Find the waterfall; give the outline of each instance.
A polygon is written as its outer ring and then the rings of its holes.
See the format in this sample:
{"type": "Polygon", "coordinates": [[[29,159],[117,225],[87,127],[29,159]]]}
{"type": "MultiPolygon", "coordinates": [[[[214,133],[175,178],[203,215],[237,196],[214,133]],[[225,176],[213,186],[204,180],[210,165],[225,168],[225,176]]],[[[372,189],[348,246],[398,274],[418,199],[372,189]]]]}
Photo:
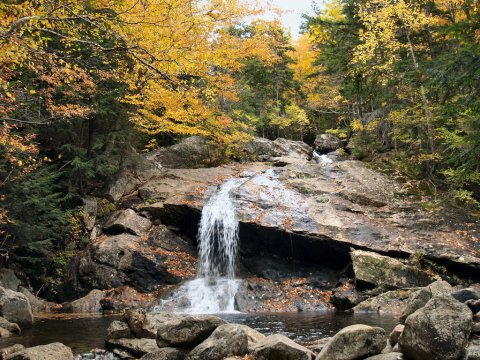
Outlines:
{"type": "Polygon", "coordinates": [[[233,178],[224,182],[217,191],[210,198],[203,209],[197,238],[199,251],[197,278],[186,282],[173,294],[172,298],[163,302],[156,310],[164,310],[172,308],[180,312],[195,314],[222,313],[230,313],[235,312],[234,304],[235,295],[239,286],[239,280],[235,280],[235,272],[238,247],[238,221],[236,217],[235,206],[231,196],[231,191],[246,180],[233,178]]]}
{"type": "Polygon", "coordinates": [[[323,154],[323,155],[318,154],[315,150],[313,153],[313,159],[319,164],[323,166],[328,166],[332,164],[333,164],[333,160],[327,155],[323,154]]]}

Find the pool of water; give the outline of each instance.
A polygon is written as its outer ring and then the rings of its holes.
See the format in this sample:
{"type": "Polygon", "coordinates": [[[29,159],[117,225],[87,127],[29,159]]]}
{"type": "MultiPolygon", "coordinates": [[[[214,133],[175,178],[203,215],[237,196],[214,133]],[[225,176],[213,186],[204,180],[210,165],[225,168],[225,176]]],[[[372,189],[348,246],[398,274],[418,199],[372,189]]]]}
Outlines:
{"type": "MultiPolygon", "coordinates": [[[[306,343],[310,341],[332,335],[344,327],[354,324],[363,324],[382,327],[389,333],[398,322],[398,318],[374,314],[347,314],[331,312],[321,313],[306,313],[281,313],[259,314],[222,314],[221,317],[230,322],[244,324],[249,326],[267,335],[277,333],[285,335],[300,343],[306,343]]],[[[106,331],[111,321],[120,318],[116,316],[100,316],[98,317],[86,317],[54,319],[36,319],[34,326],[23,331],[21,335],[0,340],[0,349],[15,344],[21,344],[28,347],[46,344],[54,342],[60,342],[72,348],[75,354],[88,351],[94,348],[104,348],[104,342],[106,331]]]]}

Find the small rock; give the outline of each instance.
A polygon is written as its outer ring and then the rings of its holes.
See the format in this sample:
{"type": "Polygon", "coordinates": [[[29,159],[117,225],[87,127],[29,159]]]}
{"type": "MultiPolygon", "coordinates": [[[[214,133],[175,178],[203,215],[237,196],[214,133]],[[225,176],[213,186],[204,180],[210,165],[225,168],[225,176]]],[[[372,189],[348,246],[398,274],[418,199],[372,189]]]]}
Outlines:
{"type": "Polygon", "coordinates": [[[2,359],[7,357],[7,356],[25,349],[26,348],[22,345],[20,344],[17,344],[1,349],[0,354],[1,357],[2,355],[2,359]]]}
{"type": "Polygon", "coordinates": [[[321,351],[325,346],[331,339],[331,337],[328,337],[320,339],[314,341],[307,345],[307,348],[311,350],[316,353],[320,353],[321,351]]]}
{"type": "Polygon", "coordinates": [[[415,360],[457,360],[463,355],[468,341],[472,325],[472,314],[468,307],[449,296],[435,296],[422,308],[407,317],[405,323],[405,327],[399,339],[398,343],[403,354],[410,359],[415,360]]]}
{"type": "Polygon", "coordinates": [[[179,317],[160,323],[157,330],[157,336],[156,336],[158,347],[168,347],[172,346],[177,347],[195,347],[211,335],[216,328],[221,325],[226,324],[225,320],[215,316],[187,316],[185,317],[179,317]]]}
{"type": "Polygon", "coordinates": [[[467,300],[465,303],[475,315],[477,313],[480,311],[480,300],[476,300],[472,299],[471,300],[467,300]]]}
{"type": "Polygon", "coordinates": [[[363,357],[369,355],[374,355],[379,354],[384,348],[387,343],[387,338],[384,329],[377,327],[372,327],[365,325],[358,324],[347,327],[338,332],[325,346],[315,360],[351,360],[363,357]]]}
{"type": "Polygon", "coordinates": [[[187,357],[187,353],[184,351],[179,349],[166,347],[147,354],[143,356],[140,360],[185,360],[187,357]]]}
{"type": "Polygon", "coordinates": [[[8,331],[9,332],[17,334],[20,334],[21,330],[19,326],[15,323],[10,322],[4,318],[2,317],[0,317],[0,328],[1,328],[8,331]]]}
{"type": "Polygon", "coordinates": [[[296,343],[287,337],[282,335],[277,334],[275,335],[270,335],[253,347],[252,352],[254,356],[255,360],[269,360],[273,359],[278,360],[311,360],[314,355],[312,351],[296,343]]]}
{"type": "Polygon", "coordinates": [[[390,352],[392,353],[385,354],[381,354],[366,358],[365,360],[405,360],[402,353],[396,352],[390,352]]]}
{"type": "Polygon", "coordinates": [[[37,346],[17,351],[7,356],[6,360],[66,360],[73,359],[73,354],[71,349],[61,343],[50,343],[52,344],[37,346]]]}
{"type": "Polygon", "coordinates": [[[314,147],[317,152],[321,154],[326,154],[330,152],[332,152],[340,148],[341,146],[341,142],[339,138],[337,136],[330,134],[324,133],[326,134],[321,134],[317,136],[314,142],[314,147]]]}
{"type": "Polygon", "coordinates": [[[144,355],[152,352],[158,350],[155,339],[129,339],[126,338],[122,339],[109,339],[105,341],[109,349],[118,349],[125,350],[130,353],[136,356],[140,357],[144,355]]]}
{"type": "Polygon", "coordinates": [[[221,360],[229,356],[242,356],[246,354],[248,349],[248,338],[244,330],[236,324],[225,324],[217,327],[209,337],[191,351],[188,356],[189,360],[202,360],[206,359],[213,360],[221,360]]]}
{"type": "Polygon", "coordinates": [[[122,321],[114,320],[110,325],[107,330],[106,339],[108,340],[112,339],[129,338],[133,337],[133,335],[129,328],[128,324],[122,321]]]}
{"type": "Polygon", "coordinates": [[[398,342],[398,340],[402,333],[404,329],[404,325],[400,324],[393,329],[389,336],[389,341],[392,347],[396,345],[398,342]]]}
{"type": "Polygon", "coordinates": [[[480,340],[472,340],[468,346],[466,350],[466,354],[463,360],[480,360],[480,340]]]}

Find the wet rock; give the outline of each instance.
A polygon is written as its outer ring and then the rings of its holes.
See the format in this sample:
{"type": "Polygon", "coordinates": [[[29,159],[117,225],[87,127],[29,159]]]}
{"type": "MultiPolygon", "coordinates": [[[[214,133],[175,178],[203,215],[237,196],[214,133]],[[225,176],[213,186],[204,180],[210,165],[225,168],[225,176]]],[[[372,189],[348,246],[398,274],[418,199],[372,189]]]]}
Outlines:
{"type": "Polygon", "coordinates": [[[381,354],[366,358],[365,360],[406,360],[403,356],[403,354],[398,352],[390,352],[392,353],[385,354],[381,354]]]}
{"type": "Polygon", "coordinates": [[[152,352],[158,350],[155,339],[132,339],[124,338],[122,339],[107,339],[106,342],[107,347],[111,349],[119,349],[127,351],[135,356],[140,357],[144,355],[152,352]]]}
{"type": "Polygon", "coordinates": [[[13,323],[11,322],[2,317],[0,317],[0,329],[7,331],[3,333],[1,337],[6,337],[10,336],[6,333],[20,334],[21,330],[17,323],[13,323]]]}
{"type": "Polygon", "coordinates": [[[166,347],[168,348],[163,348],[147,354],[142,357],[141,360],[185,360],[187,357],[187,352],[184,351],[179,349],[174,348],[170,348],[166,347]]]}
{"type": "Polygon", "coordinates": [[[384,314],[401,315],[405,309],[406,303],[412,294],[419,290],[418,288],[413,288],[409,289],[402,289],[389,291],[368,299],[360,303],[352,309],[356,313],[375,313],[384,314]]]}
{"type": "Polygon", "coordinates": [[[115,353],[113,353],[103,349],[94,349],[90,351],[85,353],[79,354],[76,355],[74,359],[77,360],[116,360],[119,358],[113,354],[115,353]]]}
{"type": "Polygon", "coordinates": [[[224,320],[215,316],[188,316],[184,317],[178,317],[171,320],[165,321],[158,324],[157,332],[157,336],[156,336],[158,347],[194,347],[198,345],[212,334],[217,327],[226,323],[224,320]]]}
{"type": "Polygon", "coordinates": [[[407,301],[404,309],[401,316],[401,321],[405,321],[408,316],[424,306],[432,297],[437,296],[446,296],[450,294],[453,289],[450,284],[444,281],[436,281],[426,287],[419,290],[410,295],[407,301]]]}
{"type": "Polygon", "coordinates": [[[0,287],[0,316],[4,317],[7,320],[18,324],[21,326],[28,326],[33,324],[33,317],[31,307],[29,302],[25,295],[19,292],[14,291],[0,287]]]}
{"type": "Polygon", "coordinates": [[[20,344],[16,344],[8,347],[6,347],[0,350],[0,356],[2,356],[2,359],[7,357],[12,354],[20,351],[25,349],[26,348],[22,345],[20,344]]]}
{"type": "Polygon", "coordinates": [[[231,356],[242,356],[247,353],[248,345],[248,338],[244,329],[236,324],[225,324],[217,327],[209,337],[197,346],[189,353],[188,358],[192,360],[201,360],[205,359],[214,360],[221,360],[226,357],[231,356]]]}
{"type": "Polygon", "coordinates": [[[13,291],[19,291],[19,287],[21,284],[21,282],[15,274],[15,273],[12,269],[8,269],[4,268],[0,270],[0,286],[4,288],[9,289],[13,291]]]}
{"type": "Polygon", "coordinates": [[[268,360],[272,359],[281,360],[311,360],[314,355],[312,351],[296,343],[287,337],[279,334],[278,334],[268,336],[252,348],[252,353],[254,356],[255,360],[268,360]]]}
{"type": "Polygon", "coordinates": [[[73,355],[72,350],[68,347],[62,344],[57,342],[46,345],[37,346],[18,351],[12,354],[7,356],[6,360],[66,360],[73,359],[73,355]]]}
{"type": "Polygon", "coordinates": [[[405,265],[398,260],[371,252],[359,250],[352,250],[351,253],[353,268],[357,283],[364,283],[387,289],[404,288],[419,286],[425,286],[429,284],[433,281],[430,275],[423,271],[412,266],[405,265]]]}
{"type": "Polygon", "coordinates": [[[325,346],[331,339],[331,337],[328,337],[324,338],[313,341],[306,346],[307,348],[311,350],[315,353],[320,353],[321,351],[325,346]]]}
{"type": "Polygon", "coordinates": [[[129,327],[127,323],[122,321],[121,321],[116,320],[111,323],[107,329],[106,339],[109,340],[114,339],[129,338],[133,337],[133,333],[131,332],[129,327]]]}
{"type": "Polygon", "coordinates": [[[404,325],[400,324],[393,329],[389,336],[389,342],[392,347],[396,345],[398,342],[398,340],[402,333],[404,329],[404,325]]]}
{"type": "Polygon", "coordinates": [[[129,234],[140,236],[144,234],[149,230],[152,225],[150,220],[139,215],[132,209],[127,209],[122,211],[118,211],[111,215],[107,221],[104,226],[105,230],[106,231],[111,234],[126,233],[131,233],[129,234]]]}
{"type": "Polygon", "coordinates": [[[340,139],[336,136],[331,134],[321,134],[316,136],[316,138],[314,142],[314,149],[320,154],[326,154],[334,151],[340,148],[342,144],[341,143],[340,139]]]}
{"type": "Polygon", "coordinates": [[[399,339],[399,344],[401,351],[408,358],[414,360],[451,360],[458,359],[464,354],[472,326],[472,314],[468,307],[449,296],[435,296],[422,308],[407,317],[405,323],[405,327],[399,339]]]}
{"type": "Polygon", "coordinates": [[[315,360],[352,360],[366,356],[379,354],[385,346],[387,342],[387,338],[384,329],[376,327],[372,327],[365,325],[353,325],[343,329],[334,336],[332,338],[325,346],[315,360]]]}

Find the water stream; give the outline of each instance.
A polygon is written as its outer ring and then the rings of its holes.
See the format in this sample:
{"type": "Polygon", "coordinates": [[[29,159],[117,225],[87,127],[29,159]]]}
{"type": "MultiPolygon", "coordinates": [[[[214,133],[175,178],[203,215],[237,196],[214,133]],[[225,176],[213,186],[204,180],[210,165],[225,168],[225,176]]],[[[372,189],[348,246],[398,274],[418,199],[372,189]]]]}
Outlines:
{"type": "Polygon", "coordinates": [[[235,277],[236,263],[238,247],[238,220],[236,216],[234,203],[231,197],[231,191],[247,180],[240,178],[233,178],[224,182],[210,198],[203,209],[197,238],[199,251],[197,278],[187,282],[174,293],[171,298],[164,301],[155,309],[159,311],[163,311],[172,307],[178,312],[194,314],[223,313],[235,313],[234,299],[240,283],[235,277]]]}

